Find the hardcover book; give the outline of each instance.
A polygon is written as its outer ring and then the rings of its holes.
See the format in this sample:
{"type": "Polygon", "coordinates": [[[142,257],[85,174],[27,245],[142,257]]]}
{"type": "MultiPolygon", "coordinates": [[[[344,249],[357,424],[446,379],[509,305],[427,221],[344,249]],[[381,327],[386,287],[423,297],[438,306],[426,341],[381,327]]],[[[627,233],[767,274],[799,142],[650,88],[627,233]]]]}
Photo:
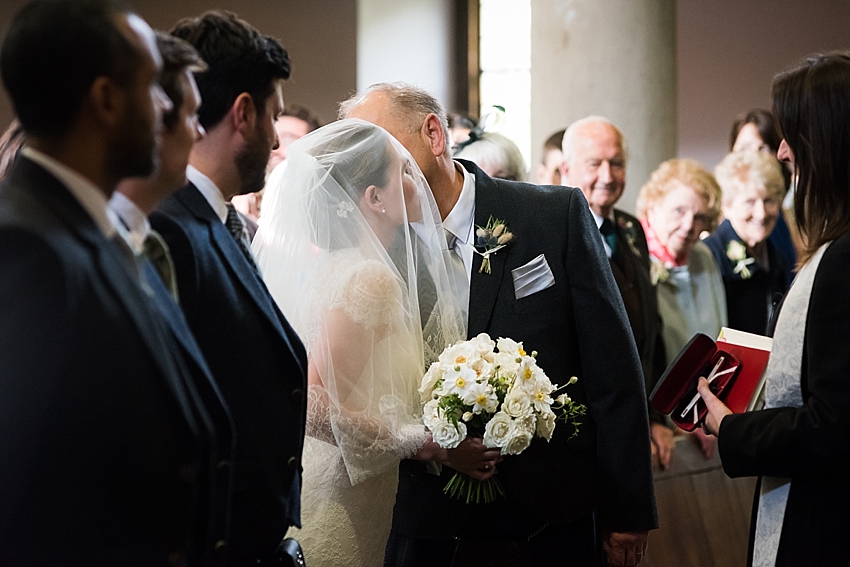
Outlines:
{"type": "Polygon", "coordinates": [[[709,380],[710,388],[733,412],[738,413],[758,409],[764,382],[764,373],[769,358],[772,342],[771,338],[723,327],[716,341],[704,334],[696,334],[669,365],[650,395],[650,404],[661,412],[669,415],[674,423],[686,431],[693,431],[704,419],[707,409],[697,391],[698,377],[705,377],[709,380]]]}

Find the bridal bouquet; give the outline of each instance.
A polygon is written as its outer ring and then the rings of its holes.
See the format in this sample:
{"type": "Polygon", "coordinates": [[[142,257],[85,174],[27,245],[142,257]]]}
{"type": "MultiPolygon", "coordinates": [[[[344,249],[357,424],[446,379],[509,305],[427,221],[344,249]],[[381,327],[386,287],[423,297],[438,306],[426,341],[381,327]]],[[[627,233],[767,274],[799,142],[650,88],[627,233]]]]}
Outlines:
{"type": "MultiPolygon", "coordinates": [[[[484,446],[500,449],[503,455],[518,455],[530,445],[535,436],[550,441],[558,418],[573,426],[573,435],[577,434],[580,423],[578,419],[586,413],[586,406],[573,402],[565,392],[552,398],[561,388],[553,384],[536,362],[536,352],[526,353],[522,344],[507,338],[500,338],[497,343],[483,333],[470,340],[459,342],[446,348],[425,374],[419,391],[424,405],[423,420],[434,441],[444,448],[455,448],[469,435],[483,437],[484,446]]],[[[450,496],[470,502],[489,502],[502,495],[503,491],[493,476],[482,482],[457,471],[443,490],[450,496]]],[[[576,382],[577,378],[573,376],[565,387],[576,382]]]]}

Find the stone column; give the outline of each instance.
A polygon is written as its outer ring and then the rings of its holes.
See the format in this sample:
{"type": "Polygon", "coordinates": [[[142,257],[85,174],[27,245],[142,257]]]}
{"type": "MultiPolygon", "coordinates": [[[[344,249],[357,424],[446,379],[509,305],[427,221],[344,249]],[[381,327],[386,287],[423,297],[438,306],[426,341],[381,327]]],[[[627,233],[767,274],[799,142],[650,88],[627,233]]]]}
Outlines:
{"type": "Polygon", "coordinates": [[[533,161],[539,161],[543,142],[551,133],[585,116],[593,114],[607,117],[621,129],[625,136],[628,154],[626,190],[618,206],[633,213],[638,191],[660,163],[675,156],[677,147],[676,50],[676,0],[532,0],[531,86],[531,128],[533,161]]]}

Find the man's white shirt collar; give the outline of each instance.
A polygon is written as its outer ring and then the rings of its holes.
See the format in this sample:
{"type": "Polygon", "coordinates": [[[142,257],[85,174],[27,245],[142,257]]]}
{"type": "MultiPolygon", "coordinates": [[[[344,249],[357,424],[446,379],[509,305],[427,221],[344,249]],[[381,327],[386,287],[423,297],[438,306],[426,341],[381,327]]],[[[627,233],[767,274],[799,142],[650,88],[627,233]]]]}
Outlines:
{"type": "MultiPolygon", "coordinates": [[[[589,207],[589,209],[597,225],[597,229],[600,229],[603,222],[606,218],[599,215],[589,207]]],[[[612,251],[607,241],[600,231],[600,237],[604,247],[607,258],[612,258],[612,251]]],[[[613,212],[609,219],[613,224],[613,212]]]]}
{"type": "Polygon", "coordinates": [[[72,169],[53,158],[29,146],[25,146],[21,151],[22,155],[44,168],[55,177],[70,191],[72,195],[92,219],[96,225],[107,238],[111,238],[116,233],[115,222],[119,222],[112,211],[108,208],[106,197],[101,190],[90,181],[72,169]]]}
{"type": "Polygon", "coordinates": [[[116,190],[113,194],[109,202],[108,206],[118,217],[123,224],[125,232],[119,231],[124,236],[134,253],[139,254],[143,253],[144,243],[151,230],[151,226],[149,221],[142,210],[131,200],[116,190]]]}
{"type": "Polygon", "coordinates": [[[220,219],[223,224],[226,221],[228,210],[222,193],[212,180],[193,166],[189,165],[186,172],[188,181],[194,185],[204,197],[220,219]]]}
{"type": "Polygon", "coordinates": [[[456,237],[457,241],[455,245],[456,251],[462,258],[467,276],[471,279],[471,273],[474,250],[472,239],[474,232],[475,200],[475,176],[455,161],[456,167],[464,174],[464,183],[457,202],[443,221],[443,228],[456,237]]]}
{"type": "Polygon", "coordinates": [[[464,183],[460,194],[458,200],[443,222],[443,228],[453,234],[461,244],[471,244],[473,230],[475,207],[475,176],[471,173],[461,166],[458,166],[464,175],[464,183]]]}

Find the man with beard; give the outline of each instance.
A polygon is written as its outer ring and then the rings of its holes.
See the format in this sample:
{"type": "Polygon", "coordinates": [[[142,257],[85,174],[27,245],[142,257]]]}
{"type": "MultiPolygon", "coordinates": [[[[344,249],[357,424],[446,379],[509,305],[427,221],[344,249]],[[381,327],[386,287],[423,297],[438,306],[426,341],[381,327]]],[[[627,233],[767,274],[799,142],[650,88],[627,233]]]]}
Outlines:
{"type": "Polygon", "coordinates": [[[191,43],[209,67],[206,72],[195,74],[202,101],[197,115],[207,134],[193,146],[189,159],[188,184],[163,201],[151,217],[151,225],[165,238],[173,258],[181,307],[234,418],[237,440],[233,466],[231,537],[227,544],[228,565],[278,565],[278,549],[289,526],[300,525],[300,465],[306,410],[306,354],[299,340],[275,304],[259,274],[244,233],[244,227],[229,201],[233,196],[257,191],[263,187],[266,163],[276,142],[274,122],[281,109],[280,83],[289,76],[289,58],[281,45],[229,12],[215,11],[180,21],[170,33],[191,43]]]}
{"type": "Polygon", "coordinates": [[[152,30],[136,15],[107,0],[35,0],[21,9],[12,21],[0,54],[0,72],[28,141],[0,191],[0,346],[0,565],[157,565],[194,563],[193,526],[206,526],[208,519],[195,498],[206,499],[200,478],[209,467],[211,431],[198,419],[206,410],[187,378],[177,345],[161,332],[164,323],[140,286],[133,255],[117,234],[106,203],[121,177],[149,175],[154,169],[156,141],[163,113],[171,105],[157,83],[161,62],[152,30]]]}

